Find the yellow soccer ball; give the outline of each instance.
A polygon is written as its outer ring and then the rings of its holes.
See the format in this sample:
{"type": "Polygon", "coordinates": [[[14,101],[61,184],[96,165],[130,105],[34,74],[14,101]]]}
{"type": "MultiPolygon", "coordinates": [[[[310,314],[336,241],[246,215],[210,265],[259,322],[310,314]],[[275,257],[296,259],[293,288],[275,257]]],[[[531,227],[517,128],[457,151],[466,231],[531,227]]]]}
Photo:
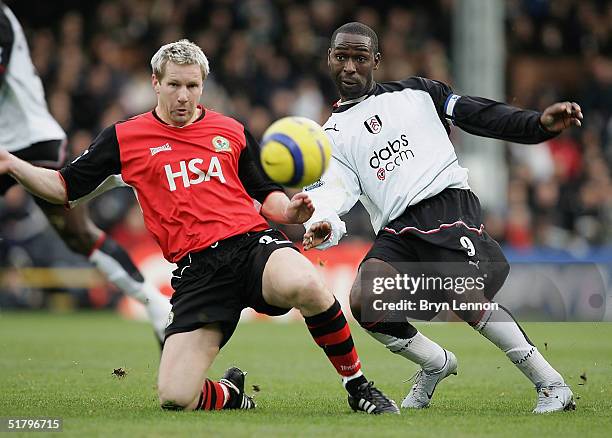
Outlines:
{"type": "Polygon", "coordinates": [[[327,168],[331,158],[331,144],[323,128],[315,122],[307,118],[301,117],[286,117],[276,121],[265,131],[261,145],[260,158],[263,169],[271,180],[289,187],[302,187],[307,186],[319,180],[327,168]]]}

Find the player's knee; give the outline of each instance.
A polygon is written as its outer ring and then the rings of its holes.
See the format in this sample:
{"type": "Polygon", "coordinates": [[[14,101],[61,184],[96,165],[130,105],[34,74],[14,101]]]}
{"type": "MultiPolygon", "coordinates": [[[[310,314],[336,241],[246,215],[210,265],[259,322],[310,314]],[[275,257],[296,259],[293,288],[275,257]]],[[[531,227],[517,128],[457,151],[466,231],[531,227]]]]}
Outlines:
{"type": "Polygon", "coordinates": [[[87,256],[90,252],[96,241],[96,236],[91,233],[87,230],[77,230],[62,229],[57,231],[64,242],[65,242],[69,249],[80,254],[87,256]]]}
{"type": "Polygon", "coordinates": [[[185,409],[185,406],[178,404],[176,401],[172,400],[160,400],[160,406],[162,410],[175,411],[181,411],[185,409]]]}
{"type": "Polygon", "coordinates": [[[455,310],[454,313],[463,321],[471,325],[473,325],[479,321],[482,313],[481,311],[469,311],[467,310],[463,311],[459,310],[455,310]]]}
{"type": "Polygon", "coordinates": [[[446,298],[447,303],[452,303],[453,312],[462,320],[468,324],[472,325],[479,321],[482,315],[482,307],[489,304],[489,300],[484,295],[484,293],[478,294],[470,294],[473,296],[467,296],[464,294],[452,294],[446,298]],[[481,304],[484,306],[476,306],[473,304],[481,304]]]}
{"type": "Polygon", "coordinates": [[[361,316],[361,286],[360,281],[356,280],[352,287],[350,291],[349,299],[350,309],[353,316],[356,320],[359,320],[361,316]]]}
{"type": "Polygon", "coordinates": [[[315,272],[302,274],[297,280],[295,287],[291,294],[291,300],[298,309],[317,307],[318,304],[329,301],[327,298],[330,293],[325,286],[321,278],[315,272]]]}
{"type": "MultiPolygon", "coordinates": [[[[362,301],[372,296],[373,292],[372,276],[382,276],[386,274],[389,269],[393,269],[383,261],[376,259],[366,259],[361,265],[357,276],[351,288],[349,297],[350,309],[355,319],[359,321],[361,316],[362,301]]],[[[392,270],[394,274],[396,271],[392,270]]]]}
{"type": "Polygon", "coordinates": [[[175,388],[160,386],[158,390],[158,395],[160,406],[163,410],[188,410],[193,409],[193,405],[194,397],[190,394],[179,393],[175,388]]]}

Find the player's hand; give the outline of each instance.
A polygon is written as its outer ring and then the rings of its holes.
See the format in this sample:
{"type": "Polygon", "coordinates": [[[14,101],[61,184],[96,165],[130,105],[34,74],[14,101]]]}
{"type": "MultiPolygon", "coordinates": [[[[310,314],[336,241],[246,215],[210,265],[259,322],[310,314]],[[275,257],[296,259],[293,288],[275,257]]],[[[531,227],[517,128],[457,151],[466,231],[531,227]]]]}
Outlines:
{"type": "Polygon", "coordinates": [[[312,201],[306,193],[300,192],[292,197],[289,204],[287,206],[285,212],[287,223],[296,224],[302,224],[311,218],[315,210],[312,201]]]}
{"type": "Polygon", "coordinates": [[[572,126],[580,127],[583,119],[583,115],[580,106],[574,102],[560,102],[552,105],[545,109],[540,118],[540,121],[543,127],[548,131],[557,133],[572,126]]]}
{"type": "Polygon", "coordinates": [[[303,240],[303,244],[304,250],[308,250],[317,246],[326,241],[329,237],[332,231],[332,227],[330,223],[326,221],[313,223],[304,235],[303,240]]]}

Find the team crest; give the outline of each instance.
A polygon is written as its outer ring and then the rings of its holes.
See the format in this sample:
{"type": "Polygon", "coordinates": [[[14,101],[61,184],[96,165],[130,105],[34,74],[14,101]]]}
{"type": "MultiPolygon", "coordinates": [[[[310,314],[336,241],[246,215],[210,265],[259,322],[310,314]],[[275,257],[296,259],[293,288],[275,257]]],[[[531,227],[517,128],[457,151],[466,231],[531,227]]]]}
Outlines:
{"type": "Polygon", "coordinates": [[[171,311],[170,310],[167,321],[166,326],[167,327],[171,324],[172,324],[174,317],[174,313],[171,311]]]}
{"type": "Polygon", "coordinates": [[[373,134],[378,134],[382,129],[382,122],[379,116],[375,115],[370,118],[364,122],[364,124],[368,131],[373,134]]]}
{"type": "Polygon", "coordinates": [[[231,151],[231,148],[229,140],[222,136],[216,136],[212,139],[212,143],[215,149],[215,151],[220,152],[227,152],[231,151]]]}

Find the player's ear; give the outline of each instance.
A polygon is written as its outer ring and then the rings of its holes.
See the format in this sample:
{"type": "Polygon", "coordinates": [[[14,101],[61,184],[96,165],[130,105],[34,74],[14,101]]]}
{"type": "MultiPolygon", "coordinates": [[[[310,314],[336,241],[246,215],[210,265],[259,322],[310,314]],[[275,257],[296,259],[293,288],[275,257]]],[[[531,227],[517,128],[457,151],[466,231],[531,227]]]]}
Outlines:
{"type": "Polygon", "coordinates": [[[153,89],[155,90],[156,94],[159,94],[160,90],[160,82],[155,74],[153,73],[151,77],[152,85],[153,89]]]}
{"type": "Polygon", "coordinates": [[[328,67],[331,67],[331,58],[332,48],[328,48],[328,54],[327,61],[328,67]]]}
{"type": "Polygon", "coordinates": [[[378,52],[374,55],[374,65],[373,70],[377,70],[379,67],[381,59],[381,54],[382,53],[378,52]]]}

